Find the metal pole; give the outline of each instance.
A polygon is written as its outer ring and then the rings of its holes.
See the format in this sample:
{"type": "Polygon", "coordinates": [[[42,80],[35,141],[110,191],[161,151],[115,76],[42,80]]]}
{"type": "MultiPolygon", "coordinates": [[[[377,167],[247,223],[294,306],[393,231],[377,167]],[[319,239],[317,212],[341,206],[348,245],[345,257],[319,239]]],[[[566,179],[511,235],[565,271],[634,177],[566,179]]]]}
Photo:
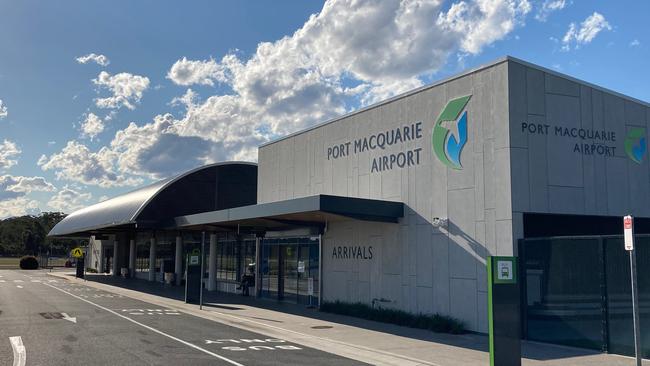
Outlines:
{"type": "Polygon", "coordinates": [[[318,304],[318,309],[320,309],[321,304],[323,296],[323,278],[322,280],[323,272],[322,262],[323,260],[322,235],[323,234],[319,234],[319,241],[318,246],[319,244],[318,252],[319,258],[318,269],[319,273],[318,284],[319,291],[318,304]]]}
{"type": "Polygon", "coordinates": [[[205,253],[204,249],[205,245],[205,231],[202,232],[201,251],[201,261],[200,288],[200,310],[202,310],[203,298],[203,287],[204,267],[204,259],[205,253]]]}
{"type": "Polygon", "coordinates": [[[260,241],[261,239],[257,236],[256,235],[255,241],[255,245],[256,249],[255,253],[255,298],[259,298],[260,294],[261,284],[260,268],[261,262],[261,251],[260,253],[261,248],[260,241]]]}
{"type": "Polygon", "coordinates": [[[633,316],[634,338],[635,346],[636,366],[642,366],[641,346],[640,331],[639,308],[638,297],[637,278],[636,261],[636,249],[629,251],[631,275],[631,281],[633,316]]]}

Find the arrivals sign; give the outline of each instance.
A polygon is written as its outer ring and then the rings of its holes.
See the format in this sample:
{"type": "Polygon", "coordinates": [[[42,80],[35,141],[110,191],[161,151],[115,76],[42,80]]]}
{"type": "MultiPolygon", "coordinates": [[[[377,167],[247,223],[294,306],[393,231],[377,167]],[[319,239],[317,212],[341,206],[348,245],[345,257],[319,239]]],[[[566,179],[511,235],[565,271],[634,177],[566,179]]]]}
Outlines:
{"type": "Polygon", "coordinates": [[[351,245],[345,245],[341,246],[335,246],[332,248],[332,252],[331,259],[342,259],[365,260],[369,260],[373,259],[373,246],[351,245]]]}

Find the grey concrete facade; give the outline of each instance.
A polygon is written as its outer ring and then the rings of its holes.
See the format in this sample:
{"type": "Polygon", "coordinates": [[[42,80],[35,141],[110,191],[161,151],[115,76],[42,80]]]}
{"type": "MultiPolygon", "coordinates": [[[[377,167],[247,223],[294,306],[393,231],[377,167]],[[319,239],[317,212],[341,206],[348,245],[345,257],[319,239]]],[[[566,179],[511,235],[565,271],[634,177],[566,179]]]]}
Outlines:
{"type": "Polygon", "coordinates": [[[323,237],[323,300],[374,303],[415,313],[442,313],[462,319],[470,330],[487,333],[487,285],[485,264],[487,255],[516,255],[516,241],[523,236],[523,216],[524,212],[605,215],[633,214],[650,217],[650,172],[647,162],[635,163],[625,153],[624,140],[631,127],[647,127],[650,114],[649,105],[511,58],[506,58],[494,63],[344,116],[260,147],[258,158],[258,204],[320,194],[401,201],[408,205],[405,217],[396,224],[381,224],[351,220],[330,222],[323,237]],[[468,138],[460,157],[462,169],[452,169],[437,158],[432,147],[432,133],[436,120],[449,101],[463,96],[472,96],[466,106],[468,138]],[[374,150],[356,149],[355,141],[421,123],[422,136],[374,150]],[[389,169],[373,169],[373,163],[385,156],[405,153],[419,149],[419,162],[389,169]],[[572,137],[572,128],[592,129],[611,138],[585,140],[572,137]],[[365,255],[340,255],[339,247],[362,247],[365,255]],[[547,133],[529,133],[529,124],[541,126],[547,133]],[[436,218],[448,219],[447,225],[435,226],[436,218]],[[598,155],[607,147],[613,156],[598,155]],[[371,247],[371,259],[365,252],[371,247]],[[569,127],[568,137],[562,134],[569,127]]]}
{"type": "Polygon", "coordinates": [[[646,104],[591,85],[586,85],[574,80],[567,79],[525,64],[512,62],[509,69],[510,100],[511,154],[513,178],[513,210],[515,214],[525,212],[580,214],[618,216],[629,214],[641,217],[650,217],[650,168],[645,161],[638,163],[629,158],[625,151],[624,142],[630,130],[636,127],[647,129],[650,118],[650,107],[646,104]],[[555,133],[555,127],[600,131],[615,136],[614,140],[574,137],[555,133]],[[601,154],[575,150],[576,144],[609,146],[611,154],[601,154]],[[521,124],[525,122],[550,126],[548,133],[531,133],[529,129],[523,129],[521,124]]]}

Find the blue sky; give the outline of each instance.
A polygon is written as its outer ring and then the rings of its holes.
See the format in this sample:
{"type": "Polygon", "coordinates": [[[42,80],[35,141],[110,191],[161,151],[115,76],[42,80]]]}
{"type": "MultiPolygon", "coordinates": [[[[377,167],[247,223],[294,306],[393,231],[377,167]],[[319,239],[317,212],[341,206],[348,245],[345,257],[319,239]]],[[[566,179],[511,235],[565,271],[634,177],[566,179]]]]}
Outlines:
{"type": "Polygon", "coordinates": [[[67,212],[204,163],[223,160],[256,160],[256,147],[263,142],[508,54],[650,102],[650,73],[646,70],[650,55],[650,29],[645,15],[650,14],[650,1],[497,0],[431,1],[196,1],[69,1],[61,2],[0,0],[0,217],[56,210],[67,212]]]}

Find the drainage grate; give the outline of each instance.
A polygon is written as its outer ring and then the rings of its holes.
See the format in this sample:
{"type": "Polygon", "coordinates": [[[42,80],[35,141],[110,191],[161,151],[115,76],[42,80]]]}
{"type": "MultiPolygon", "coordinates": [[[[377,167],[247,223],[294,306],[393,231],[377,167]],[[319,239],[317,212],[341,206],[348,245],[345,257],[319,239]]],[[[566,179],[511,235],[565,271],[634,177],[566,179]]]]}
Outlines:
{"type": "Polygon", "coordinates": [[[315,329],[330,329],[334,327],[332,326],[322,325],[320,326],[313,326],[310,328],[315,329]]]}

